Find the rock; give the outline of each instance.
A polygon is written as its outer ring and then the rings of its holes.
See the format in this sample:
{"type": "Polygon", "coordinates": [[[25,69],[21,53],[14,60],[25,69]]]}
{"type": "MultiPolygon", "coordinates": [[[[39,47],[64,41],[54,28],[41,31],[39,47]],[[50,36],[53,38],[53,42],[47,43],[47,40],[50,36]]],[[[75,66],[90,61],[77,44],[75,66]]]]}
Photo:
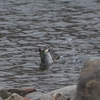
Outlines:
{"type": "Polygon", "coordinates": [[[1,98],[0,96],[0,100],[4,100],[1,98]]]}
{"type": "Polygon", "coordinates": [[[34,92],[37,90],[31,87],[26,87],[24,88],[15,88],[7,89],[7,92],[14,93],[16,93],[20,95],[20,96],[24,96],[29,93],[34,92]]]}
{"type": "Polygon", "coordinates": [[[8,92],[7,91],[11,92],[10,95],[12,96],[7,96],[6,99],[4,98],[2,99],[8,100],[24,100],[22,99],[27,100],[67,100],[66,98],[68,97],[68,99],[69,100],[69,96],[70,98],[70,100],[74,100],[72,99],[71,98],[73,94],[72,95],[71,93],[76,90],[76,85],[72,85],[74,86],[67,86],[63,88],[56,90],[50,92],[45,94],[40,92],[34,92],[30,91],[30,88],[29,91],[27,87],[27,89],[25,88],[21,89],[17,88],[9,89],[5,89],[4,88],[5,92],[0,91],[4,94],[5,97],[8,92]],[[25,92],[26,96],[24,97],[20,96],[19,94],[20,94],[24,94],[20,92],[23,90],[27,91],[25,92]],[[12,93],[14,92],[18,92],[19,93],[18,95],[17,93],[12,93]],[[33,93],[28,93],[31,92],[33,93]],[[70,95],[71,94],[71,97],[70,95]]]}
{"type": "Polygon", "coordinates": [[[24,100],[31,100],[28,98],[24,98],[24,100]]]}
{"type": "Polygon", "coordinates": [[[54,100],[64,100],[63,96],[59,93],[55,93],[54,96],[54,100]]]}
{"type": "Polygon", "coordinates": [[[94,58],[89,58],[85,64],[85,65],[81,73],[80,74],[80,75],[77,87],[77,91],[75,95],[75,99],[73,100],[100,100],[100,57],[92,57],[94,58]]]}
{"type": "Polygon", "coordinates": [[[67,86],[63,88],[56,90],[53,91],[49,93],[49,94],[54,96],[56,93],[60,93],[61,95],[62,100],[75,100],[71,98],[73,98],[72,94],[73,95],[76,90],[76,85],[71,85],[73,86],[67,86]]]}
{"type": "MultiPolygon", "coordinates": [[[[33,95],[33,98],[30,100],[61,100],[59,99],[64,100],[68,100],[66,98],[68,97],[70,93],[76,90],[76,85],[72,85],[74,86],[67,86],[63,88],[49,92],[49,93],[38,95],[34,97],[33,95]]],[[[35,93],[35,92],[34,91],[34,93],[35,93]]]]}
{"type": "Polygon", "coordinates": [[[72,91],[71,91],[67,97],[66,100],[74,100],[75,92],[76,94],[76,89],[72,91]]]}
{"type": "Polygon", "coordinates": [[[43,95],[43,93],[41,92],[33,92],[28,94],[24,97],[31,99],[34,98],[36,98],[43,95]]]}
{"type": "Polygon", "coordinates": [[[11,96],[4,100],[25,100],[23,97],[15,93],[14,92],[11,96]]]}
{"type": "Polygon", "coordinates": [[[8,90],[4,89],[1,89],[0,92],[0,96],[3,100],[4,99],[8,98],[11,94],[6,91],[8,90]]]}

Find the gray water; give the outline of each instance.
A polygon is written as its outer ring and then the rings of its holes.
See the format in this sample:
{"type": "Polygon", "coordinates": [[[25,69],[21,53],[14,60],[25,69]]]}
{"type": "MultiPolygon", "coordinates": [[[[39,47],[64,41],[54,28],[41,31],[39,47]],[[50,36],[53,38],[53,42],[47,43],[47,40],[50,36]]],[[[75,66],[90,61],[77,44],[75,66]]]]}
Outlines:
{"type": "Polygon", "coordinates": [[[45,92],[60,88],[66,86],[70,85],[77,84],[78,77],[84,65],[85,61],[88,57],[98,56],[99,58],[100,54],[100,1],[98,0],[0,0],[0,87],[24,87],[28,86],[31,87],[35,87],[37,90],[45,92]],[[60,56],[60,59],[58,60],[47,68],[43,69],[41,69],[40,64],[40,58],[38,50],[38,46],[43,48],[46,46],[50,47],[52,56],[60,56]]]}

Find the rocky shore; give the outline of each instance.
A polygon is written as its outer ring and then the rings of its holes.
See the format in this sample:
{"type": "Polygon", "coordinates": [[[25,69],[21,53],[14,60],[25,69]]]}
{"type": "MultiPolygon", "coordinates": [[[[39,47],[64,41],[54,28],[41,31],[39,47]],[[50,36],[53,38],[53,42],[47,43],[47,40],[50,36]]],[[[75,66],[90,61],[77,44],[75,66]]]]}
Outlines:
{"type": "Polygon", "coordinates": [[[0,92],[1,99],[0,100],[74,100],[73,97],[74,99],[74,94],[76,90],[76,85],[72,85],[74,86],[67,86],[63,88],[49,92],[45,94],[41,92],[36,91],[35,89],[29,88],[27,86],[27,88],[23,90],[24,89],[15,89],[17,88],[14,89],[1,89],[0,92]],[[10,92],[8,91],[10,90],[10,92]]]}
{"type": "Polygon", "coordinates": [[[49,92],[45,94],[41,92],[40,92],[35,89],[31,87],[22,88],[18,89],[20,88],[16,88],[8,89],[0,88],[0,100],[100,100],[100,57],[91,57],[93,58],[89,58],[86,62],[83,69],[82,70],[80,74],[79,79],[77,85],[69,86],[67,86],[63,88],[49,92]]]}

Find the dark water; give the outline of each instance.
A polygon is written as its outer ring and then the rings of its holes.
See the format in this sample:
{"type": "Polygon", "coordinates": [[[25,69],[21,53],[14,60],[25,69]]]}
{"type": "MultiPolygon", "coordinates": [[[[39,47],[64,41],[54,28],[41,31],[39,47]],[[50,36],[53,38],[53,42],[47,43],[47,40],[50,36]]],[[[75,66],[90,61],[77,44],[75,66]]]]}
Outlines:
{"type": "Polygon", "coordinates": [[[60,88],[69,85],[77,84],[77,80],[80,72],[83,67],[85,61],[88,57],[95,56],[100,56],[100,1],[98,0],[27,0],[0,0],[0,87],[23,87],[27,86],[31,87],[32,86],[39,90],[44,92],[60,88]],[[40,59],[38,49],[38,47],[44,47],[46,46],[50,47],[53,55],[61,56],[60,57],[60,59],[46,69],[41,71],[40,66],[40,59]]]}

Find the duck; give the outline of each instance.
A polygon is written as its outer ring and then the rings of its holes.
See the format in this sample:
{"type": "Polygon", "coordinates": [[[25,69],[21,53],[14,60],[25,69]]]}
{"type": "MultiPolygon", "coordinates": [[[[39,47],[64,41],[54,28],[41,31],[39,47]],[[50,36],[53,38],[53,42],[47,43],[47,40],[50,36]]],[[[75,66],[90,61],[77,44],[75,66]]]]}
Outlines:
{"type": "Polygon", "coordinates": [[[40,47],[39,50],[41,60],[41,64],[44,65],[49,65],[53,63],[54,61],[50,53],[50,48],[45,48],[43,51],[40,47]]]}

